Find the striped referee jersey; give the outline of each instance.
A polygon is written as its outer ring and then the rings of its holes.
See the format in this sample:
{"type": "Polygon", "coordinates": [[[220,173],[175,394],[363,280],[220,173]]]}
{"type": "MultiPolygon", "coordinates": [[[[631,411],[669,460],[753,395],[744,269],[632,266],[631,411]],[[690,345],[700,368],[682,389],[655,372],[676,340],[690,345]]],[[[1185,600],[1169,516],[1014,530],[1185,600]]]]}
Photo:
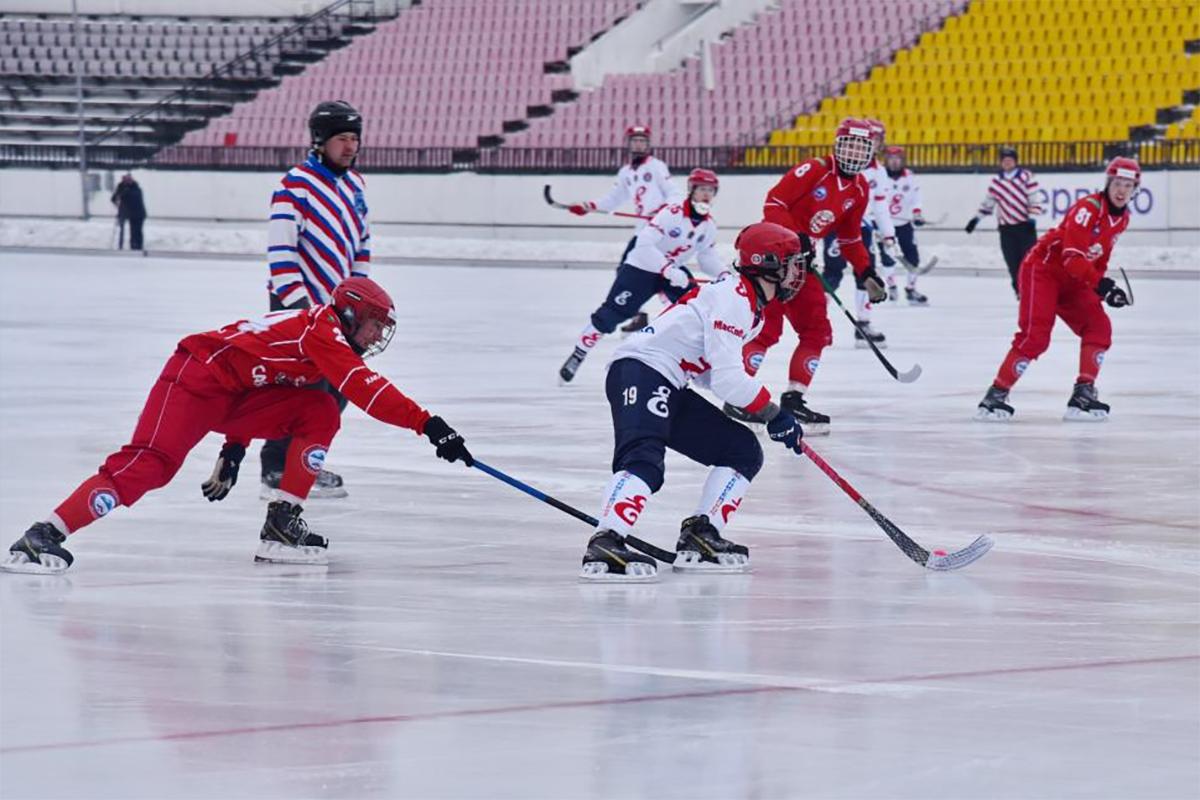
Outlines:
{"type": "Polygon", "coordinates": [[[996,211],[998,225],[1004,226],[1024,223],[1043,210],[1034,196],[1041,192],[1036,179],[1031,172],[1023,168],[1018,168],[1009,173],[999,172],[992,179],[978,212],[980,216],[987,216],[996,211]]]}
{"type": "Polygon", "coordinates": [[[273,195],[268,234],[268,257],[270,269],[270,289],[285,306],[307,297],[313,305],[329,303],[334,287],[350,276],[369,276],[370,238],[364,194],[365,182],[361,174],[352,169],[339,176],[327,168],[314,153],[302,163],[288,171],[273,195]]]}

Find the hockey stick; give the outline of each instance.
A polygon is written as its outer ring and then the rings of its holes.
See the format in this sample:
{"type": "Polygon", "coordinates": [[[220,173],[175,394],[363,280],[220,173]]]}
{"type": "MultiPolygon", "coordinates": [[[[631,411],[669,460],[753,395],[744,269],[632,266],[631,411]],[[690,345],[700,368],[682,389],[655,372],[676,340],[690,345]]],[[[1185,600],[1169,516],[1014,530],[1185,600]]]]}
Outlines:
{"type": "Polygon", "coordinates": [[[893,378],[903,383],[911,383],[918,379],[923,369],[916,363],[911,369],[904,373],[900,373],[888,360],[874,343],[862,330],[860,324],[846,308],[820,272],[812,270],[821,282],[825,290],[835,301],[855,328],[863,337],[884,367],[893,378]]]}
{"type": "Polygon", "coordinates": [[[919,276],[926,274],[932,270],[938,261],[938,256],[934,255],[922,266],[914,265],[910,262],[901,254],[897,254],[898,259],[909,273],[919,276]]]}
{"type": "Polygon", "coordinates": [[[1134,299],[1130,283],[1124,269],[1119,267],[1119,269],[1126,287],[1126,292],[1128,299],[1128,306],[1134,306],[1134,299]]]}
{"type": "MultiPolygon", "coordinates": [[[[529,495],[594,527],[599,527],[599,520],[557,499],[476,459],[472,465],[483,472],[524,492],[529,495]]],[[[666,563],[674,563],[677,554],[662,549],[631,535],[626,535],[624,540],[632,547],[653,558],[666,563]]]]}
{"type": "MultiPolygon", "coordinates": [[[[551,188],[548,184],[544,186],[543,196],[546,202],[551,206],[558,209],[566,210],[570,210],[570,205],[555,201],[552,196],[551,192],[551,188]]],[[[646,220],[652,219],[652,216],[648,216],[624,212],[609,212],[601,211],[597,209],[588,213],[595,213],[608,214],[612,216],[631,218],[646,220]]]]}
{"type": "Polygon", "coordinates": [[[806,443],[801,441],[803,453],[869,515],[883,530],[887,535],[911,560],[931,570],[946,571],[962,568],[979,559],[992,548],[994,542],[988,535],[982,535],[969,545],[961,550],[949,553],[939,550],[931,552],[916,543],[865,499],[806,443]]]}

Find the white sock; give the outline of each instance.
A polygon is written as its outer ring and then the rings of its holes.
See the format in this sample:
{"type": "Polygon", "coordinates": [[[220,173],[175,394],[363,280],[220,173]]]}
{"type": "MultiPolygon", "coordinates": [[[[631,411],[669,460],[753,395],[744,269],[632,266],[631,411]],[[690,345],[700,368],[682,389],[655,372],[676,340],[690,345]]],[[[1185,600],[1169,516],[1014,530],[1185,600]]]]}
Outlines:
{"type": "Polygon", "coordinates": [[[895,265],[891,266],[887,266],[880,263],[880,270],[879,270],[886,281],[887,286],[891,287],[895,285],[895,273],[896,269],[895,265]]]}
{"type": "Polygon", "coordinates": [[[720,532],[740,505],[751,482],[734,469],[727,467],[714,467],[710,471],[703,488],[699,503],[695,513],[707,515],[711,523],[720,532]]]}
{"type": "Polygon", "coordinates": [[[789,381],[787,391],[797,391],[804,395],[808,390],[808,385],[795,381],[789,381]]]}
{"type": "Polygon", "coordinates": [[[614,474],[606,489],[599,518],[599,528],[612,530],[622,535],[630,534],[652,493],[649,486],[641,479],[628,471],[621,471],[614,474]]]}
{"type": "Polygon", "coordinates": [[[870,302],[868,293],[864,290],[856,290],[855,297],[856,317],[859,322],[866,323],[870,322],[871,310],[872,306],[870,302]]]}
{"type": "Polygon", "coordinates": [[[576,345],[586,351],[590,351],[599,341],[605,335],[589,322],[589,323],[583,330],[576,345]]]}
{"type": "Polygon", "coordinates": [[[917,280],[919,276],[914,273],[910,273],[907,280],[907,288],[911,290],[916,288],[917,280]]]}
{"type": "Polygon", "coordinates": [[[58,532],[68,536],[71,533],[68,529],[65,523],[58,514],[52,512],[44,521],[47,522],[56,528],[58,532]]]}

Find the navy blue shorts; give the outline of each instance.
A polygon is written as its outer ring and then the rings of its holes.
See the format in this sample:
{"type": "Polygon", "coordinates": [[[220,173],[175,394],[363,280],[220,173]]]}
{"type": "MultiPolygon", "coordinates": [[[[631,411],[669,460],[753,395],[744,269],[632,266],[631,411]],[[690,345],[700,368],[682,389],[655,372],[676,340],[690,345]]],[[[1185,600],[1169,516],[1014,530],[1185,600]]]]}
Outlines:
{"type": "Polygon", "coordinates": [[[659,274],[646,271],[623,263],[618,269],[612,285],[604,302],[591,316],[592,325],[598,330],[606,334],[613,332],[619,324],[633,317],[645,302],[658,292],[663,292],[670,302],[674,302],[688,290],[675,287],[659,274]]]}

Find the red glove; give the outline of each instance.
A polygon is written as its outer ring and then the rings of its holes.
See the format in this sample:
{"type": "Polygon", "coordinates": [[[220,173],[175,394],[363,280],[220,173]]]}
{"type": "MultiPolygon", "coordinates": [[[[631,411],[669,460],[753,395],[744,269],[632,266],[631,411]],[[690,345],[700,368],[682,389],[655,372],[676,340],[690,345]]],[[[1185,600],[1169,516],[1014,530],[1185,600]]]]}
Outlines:
{"type": "Polygon", "coordinates": [[[572,213],[579,216],[583,216],[595,209],[594,203],[590,202],[581,203],[570,205],[568,210],[572,213]]]}

